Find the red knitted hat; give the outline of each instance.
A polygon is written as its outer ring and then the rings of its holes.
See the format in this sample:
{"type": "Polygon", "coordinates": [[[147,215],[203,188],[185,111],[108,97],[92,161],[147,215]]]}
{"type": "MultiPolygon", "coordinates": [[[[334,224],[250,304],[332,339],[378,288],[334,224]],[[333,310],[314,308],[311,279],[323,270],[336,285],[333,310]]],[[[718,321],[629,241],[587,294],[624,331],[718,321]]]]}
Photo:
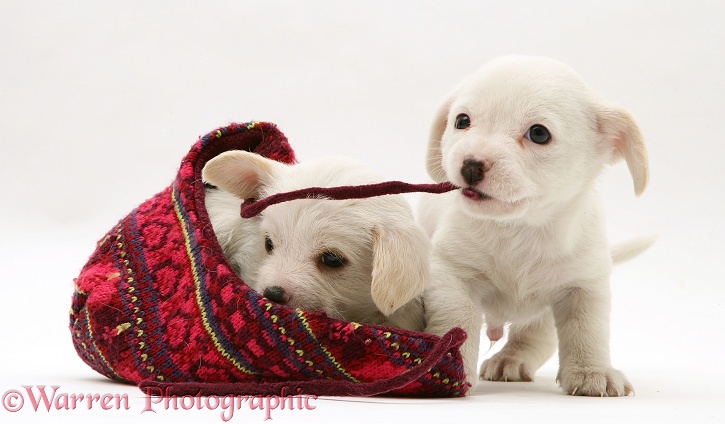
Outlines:
{"type": "Polygon", "coordinates": [[[466,334],[457,328],[442,337],[394,328],[360,324],[332,319],[321,313],[291,308],[270,302],[249,288],[233,272],[216,239],[204,203],[205,191],[200,172],[209,159],[227,150],[247,150],[284,163],[294,163],[294,153],[283,134],[273,124],[254,122],[219,128],[199,140],[183,160],[173,184],[132,211],[104,236],[75,282],[70,321],[73,342],[79,356],[96,371],[111,379],[138,384],[146,393],[172,395],[279,394],[284,386],[289,394],[300,392],[318,395],[351,395],[462,396],[468,390],[459,349],[466,334]]]}

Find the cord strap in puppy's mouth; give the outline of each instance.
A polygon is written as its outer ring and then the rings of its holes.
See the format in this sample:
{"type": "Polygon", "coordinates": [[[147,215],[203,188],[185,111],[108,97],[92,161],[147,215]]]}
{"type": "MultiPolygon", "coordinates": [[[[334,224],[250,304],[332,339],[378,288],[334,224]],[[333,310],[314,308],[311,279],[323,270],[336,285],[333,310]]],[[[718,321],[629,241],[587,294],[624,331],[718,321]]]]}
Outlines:
{"type": "Polygon", "coordinates": [[[413,184],[400,181],[387,181],[387,182],[357,186],[319,187],[311,187],[293,191],[275,194],[259,200],[251,199],[245,200],[241,207],[241,218],[250,218],[256,216],[269,206],[287,201],[320,197],[331,200],[344,200],[374,197],[385,195],[419,192],[438,194],[444,193],[459,188],[448,182],[433,184],[413,184]]]}

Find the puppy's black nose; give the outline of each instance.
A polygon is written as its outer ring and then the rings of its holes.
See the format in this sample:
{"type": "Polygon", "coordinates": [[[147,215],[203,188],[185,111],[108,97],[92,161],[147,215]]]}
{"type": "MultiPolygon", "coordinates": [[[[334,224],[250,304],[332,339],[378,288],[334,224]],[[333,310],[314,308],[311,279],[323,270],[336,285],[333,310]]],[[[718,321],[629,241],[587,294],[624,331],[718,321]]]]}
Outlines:
{"type": "Polygon", "coordinates": [[[276,303],[283,304],[287,303],[290,297],[285,291],[282,287],[276,286],[271,286],[264,289],[263,296],[272,301],[276,303]]]}
{"type": "Polygon", "coordinates": [[[486,171],[486,168],[484,162],[473,159],[465,159],[461,168],[460,172],[466,183],[472,186],[476,185],[479,182],[484,179],[484,175],[486,171]]]}

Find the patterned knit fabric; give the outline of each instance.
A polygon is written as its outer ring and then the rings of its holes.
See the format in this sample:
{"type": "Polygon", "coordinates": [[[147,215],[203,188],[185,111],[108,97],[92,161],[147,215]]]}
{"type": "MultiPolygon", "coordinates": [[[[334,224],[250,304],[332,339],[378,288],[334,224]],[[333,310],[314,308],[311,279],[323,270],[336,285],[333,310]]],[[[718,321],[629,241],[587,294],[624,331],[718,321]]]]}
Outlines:
{"type": "Polygon", "coordinates": [[[143,389],[163,387],[196,392],[254,394],[273,391],[289,384],[313,395],[334,395],[463,396],[467,389],[459,348],[465,336],[458,328],[442,338],[435,335],[331,319],[322,313],[290,308],[270,302],[247,287],[233,272],[216,239],[204,203],[205,190],[201,177],[202,166],[211,158],[227,150],[247,150],[286,163],[294,163],[294,154],[283,134],[273,124],[254,122],[223,127],[199,139],[184,159],[173,184],[132,211],[99,241],[96,249],[76,280],[69,326],[77,353],[89,366],[110,379],[142,385],[143,389]]]}

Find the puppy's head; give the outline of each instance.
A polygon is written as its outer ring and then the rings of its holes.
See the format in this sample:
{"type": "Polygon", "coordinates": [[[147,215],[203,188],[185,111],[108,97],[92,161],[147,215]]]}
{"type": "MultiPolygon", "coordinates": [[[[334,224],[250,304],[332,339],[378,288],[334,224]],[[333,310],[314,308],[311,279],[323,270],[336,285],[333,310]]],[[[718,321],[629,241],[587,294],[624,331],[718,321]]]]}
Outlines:
{"type": "Polygon", "coordinates": [[[457,200],[462,209],[473,216],[497,219],[535,219],[545,212],[563,206],[591,186],[604,165],[623,159],[627,162],[638,196],[645,189],[648,179],[648,165],[646,149],[640,132],[634,120],[626,111],[606,104],[599,100],[570,68],[559,62],[545,58],[510,56],[494,60],[466,79],[446,98],[437,111],[430,133],[427,157],[427,172],[436,181],[449,181],[462,188],[457,200]]]}
{"type": "MultiPolygon", "coordinates": [[[[423,230],[414,220],[408,205],[401,196],[385,196],[376,198],[340,201],[321,199],[302,199],[269,206],[260,216],[260,232],[256,235],[257,241],[268,253],[260,264],[253,289],[273,301],[302,309],[320,310],[335,318],[375,323],[377,314],[389,315],[422,293],[429,276],[429,241],[423,230]]],[[[376,183],[382,180],[359,164],[342,158],[320,160],[289,166],[247,152],[232,151],[221,154],[206,165],[203,176],[205,180],[243,199],[258,198],[308,187],[327,187],[376,183]]]]}

